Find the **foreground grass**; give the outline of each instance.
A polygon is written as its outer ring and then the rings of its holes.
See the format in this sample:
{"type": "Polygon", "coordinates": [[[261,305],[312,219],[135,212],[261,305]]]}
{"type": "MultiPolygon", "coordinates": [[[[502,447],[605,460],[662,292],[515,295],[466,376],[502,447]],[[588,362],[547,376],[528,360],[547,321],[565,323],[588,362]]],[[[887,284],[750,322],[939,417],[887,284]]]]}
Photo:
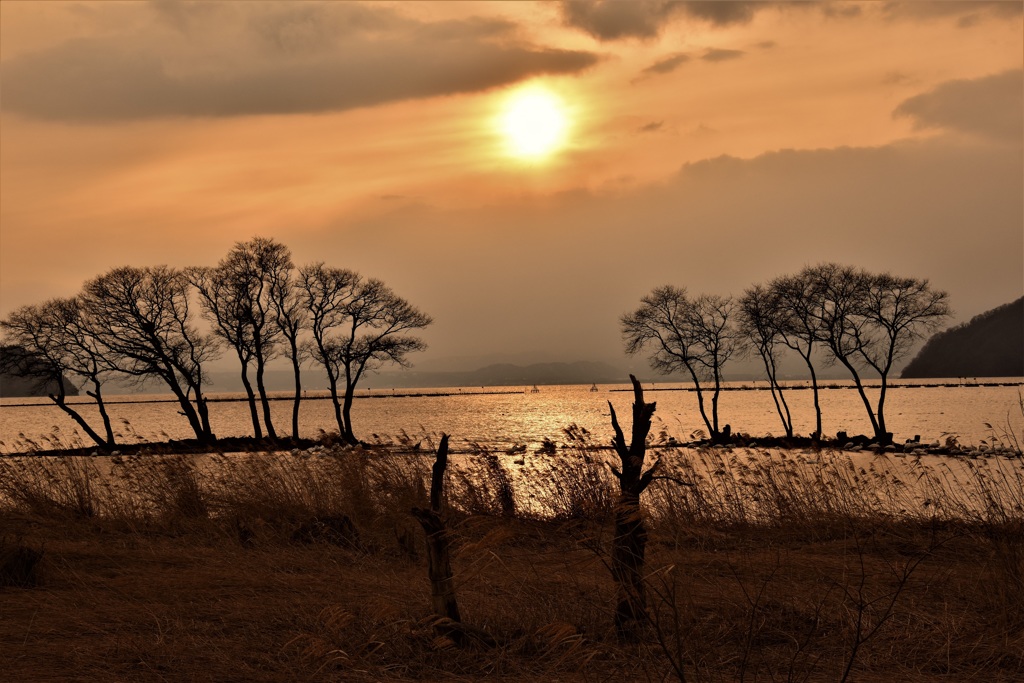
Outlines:
{"type": "Polygon", "coordinates": [[[142,458],[16,459],[0,461],[0,637],[4,676],[12,680],[332,681],[497,679],[530,681],[693,680],[1020,680],[1024,675],[1024,520],[1021,460],[980,462],[952,487],[948,471],[908,469],[905,480],[834,454],[818,454],[811,460],[757,453],[700,452],[665,465],[668,478],[651,489],[647,568],[651,623],[639,643],[619,643],[611,628],[614,591],[607,566],[613,491],[599,455],[582,449],[550,456],[528,455],[518,470],[507,457],[480,452],[459,461],[448,479],[449,520],[456,542],[454,561],[462,617],[497,642],[456,647],[431,615],[422,533],[408,510],[424,503],[428,457],[381,450],[321,450],[312,454],[142,458]]]}

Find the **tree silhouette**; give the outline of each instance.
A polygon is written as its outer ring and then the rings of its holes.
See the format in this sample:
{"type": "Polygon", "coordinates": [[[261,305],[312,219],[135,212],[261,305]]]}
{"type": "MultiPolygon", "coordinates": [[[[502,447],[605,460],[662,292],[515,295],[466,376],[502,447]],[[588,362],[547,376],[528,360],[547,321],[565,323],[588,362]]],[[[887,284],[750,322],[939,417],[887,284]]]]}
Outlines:
{"type": "Polygon", "coordinates": [[[16,310],[0,323],[6,337],[14,348],[7,348],[0,363],[3,370],[19,376],[36,378],[45,386],[53,387],[53,392],[47,395],[61,410],[71,417],[100,448],[110,451],[117,445],[102,393],[103,382],[112,369],[98,341],[90,332],[80,300],[73,298],[51,300],[39,305],[29,305],[16,310]],[[79,376],[92,387],[85,392],[94,400],[101,419],[103,434],[94,429],[77,410],[66,403],[67,389],[65,382],[67,375],[79,376]]]}
{"type": "Polygon", "coordinates": [[[731,298],[704,294],[694,299],[688,297],[685,289],[663,285],[641,299],[641,305],[637,310],[621,317],[621,325],[627,353],[633,355],[646,350],[650,351],[649,361],[652,369],[666,375],[685,369],[693,380],[698,400],[699,411],[712,440],[720,442],[725,436],[719,427],[718,403],[721,390],[723,365],[740,349],[741,338],[733,324],[735,303],[731,298]],[[711,382],[711,414],[709,418],[705,405],[706,386],[702,382],[711,382]]]}
{"type": "Polygon", "coordinates": [[[219,348],[213,336],[201,333],[195,326],[190,304],[189,280],[183,271],[163,266],[145,268],[129,267],[116,268],[87,282],[80,299],[89,322],[88,332],[101,344],[107,364],[140,381],[154,376],[164,382],[174,395],[183,414],[200,442],[211,443],[217,440],[210,427],[209,414],[203,390],[206,377],[202,364],[216,357],[219,348]]]}
{"type": "Polygon", "coordinates": [[[317,363],[326,369],[337,424],[342,438],[348,443],[358,443],[352,427],[351,408],[356,386],[366,371],[390,362],[406,367],[408,353],[424,350],[426,345],[418,338],[404,333],[430,325],[432,319],[395,294],[382,281],[364,278],[354,271],[328,267],[320,262],[300,269],[299,281],[306,309],[310,312],[313,340],[311,352],[317,363]],[[338,397],[339,384],[343,390],[342,399],[338,397]]]}

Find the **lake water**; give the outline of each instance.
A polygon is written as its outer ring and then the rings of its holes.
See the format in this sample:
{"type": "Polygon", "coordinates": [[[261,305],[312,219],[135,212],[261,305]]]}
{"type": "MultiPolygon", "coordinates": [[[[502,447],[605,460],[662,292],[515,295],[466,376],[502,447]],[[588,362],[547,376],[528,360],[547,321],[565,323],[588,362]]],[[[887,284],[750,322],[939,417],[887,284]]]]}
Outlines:
{"type": "MultiPolygon", "coordinates": [[[[357,437],[367,441],[392,439],[405,432],[415,441],[427,435],[450,433],[455,451],[476,443],[499,451],[521,443],[532,449],[546,438],[561,444],[563,427],[575,423],[593,432],[596,442],[607,442],[611,436],[608,405],[610,400],[628,432],[632,394],[626,385],[599,385],[594,392],[588,384],[532,388],[520,387],[362,391],[353,406],[353,421],[357,437]]],[[[1006,386],[958,385],[957,379],[904,382],[888,391],[886,409],[887,426],[899,442],[919,434],[924,442],[942,440],[948,434],[956,435],[961,443],[973,445],[1009,430],[1024,436],[1024,421],[1020,406],[1021,378],[997,380],[1006,386]],[[951,384],[955,386],[928,386],[924,384],[951,384]]],[[[55,434],[63,446],[90,445],[76,434],[76,424],[46,399],[3,399],[0,403],[0,452],[24,452],[27,439],[52,448],[41,440],[55,434]]],[[[173,402],[123,403],[108,408],[123,443],[191,438],[191,430],[173,402]]],[[[731,424],[733,431],[756,435],[784,433],[768,390],[734,390],[723,392],[719,404],[720,425],[731,424]]],[[[695,392],[677,390],[685,384],[645,384],[647,401],[658,401],[653,432],[663,431],[681,441],[688,441],[696,430],[703,430],[695,392]]],[[[837,387],[822,390],[823,432],[872,433],[866,411],[855,389],[837,387]]],[[[212,428],[219,437],[252,435],[247,403],[240,401],[210,403],[212,428]]],[[[300,414],[303,437],[336,429],[331,405],[322,392],[309,392],[300,414]]],[[[794,389],[787,394],[797,433],[809,434],[815,426],[811,391],[794,389]]],[[[291,402],[283,400],[271,403],[276,428],[280,434],[290,434],[291,402]]],[[[171,396],[148,395],[109,397],[110,401],[161,400],[171,396]]],[[[90,422],[99,425],[97,412],[86,404],[79,407],[90,422]]],[[[734,389],[766,384],[748,382],[727,384],[734,389]]],[[[236,398],[238,394],[213,394],[210,399],[236,398]]],[[[834,381],[829,386],[848,384],[834,381]]]]}

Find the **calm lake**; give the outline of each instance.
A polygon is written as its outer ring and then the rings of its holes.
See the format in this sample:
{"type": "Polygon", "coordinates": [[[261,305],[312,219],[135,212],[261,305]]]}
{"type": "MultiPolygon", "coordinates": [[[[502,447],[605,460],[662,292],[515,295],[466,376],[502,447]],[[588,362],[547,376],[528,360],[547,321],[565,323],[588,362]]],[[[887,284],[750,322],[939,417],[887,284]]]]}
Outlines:
{"type": "MultiPolygon", "coordinates": [[[[608,400],[627,425],[632,396],[627,385],[569,385],[559,386],[470,388],[361,391],[352,411],[356,436],[367,441],[409,435],[414,442],[425,436],[448,432],[457,451],[474,442],[498,451],[521,443],[532,449],[546,438],[561,444],[563,428],[574,423],[591,431],[599,443],[611,439],[608,400]]],[[[960,385],[957,380],[900,381],[887,395],[886,420],[898,443],[919,434],[924,442],[944,439],[950,433],[964,445],[974,445],[1012,429],[1019,437],[1024,431],[1020,405],[1021,377],[960,385]]],[[[0,401],[0,452],[22,452],[30,439],[44,447],[90,445],[77,434],[75,423],[46,399],[5,398],[0,401]],[[57,436],[58,445],[42,441],[57,436]]],[[[190,438],[192,434],[186,421],[166,395],[110,396],[115,403],[109,410],[124,443],[190,438]]],[[[733,382],[721,396],[719,407],[720,425],[731,424],[733,431],[755,435],[782,434],[781,425],[768,390],[747,390],[765,382],[733,382]]],[[[663,431],[681,441],[688,441],[696,430],[705,429],[698,411],[696,394],[677,383],[644,384],[648,401],[657,401],[654,432],[663,431]]],[[[824,432],[871,433],[870,423],[858,393],[844,382],[829,382],[821,393],[824,432]]],[[[244,401],[220,401],[209,404],[214,433],[223,437],[252,435],[248,408],[244,401]]],[[[335,429],[331,404],[323,392],[309,392],[302,406],[301,425],[304,437],[335,429]]],[[[814,428],[813,394],[794,381],[787,397],[798,433],[809,434],[814,428]]],[[[283,435],[290,433],[291,401],[282,399],[272,403],[276,429],[283,435]]],[[[81,406],[83,414],[98,426],[98,415],[88,404],[81,406]]],[[[210,394],[211,400],[240,398],[238,394],[210,394]]]]}

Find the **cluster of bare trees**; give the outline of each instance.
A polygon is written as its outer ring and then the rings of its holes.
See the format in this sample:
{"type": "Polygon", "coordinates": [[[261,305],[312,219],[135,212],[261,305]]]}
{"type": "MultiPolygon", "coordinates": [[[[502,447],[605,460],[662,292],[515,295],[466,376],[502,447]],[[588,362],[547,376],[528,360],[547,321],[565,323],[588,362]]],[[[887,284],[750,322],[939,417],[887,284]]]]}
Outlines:
{"type": "Polygon", "coordinates": [[[353,271],[315,263],[296,269],[287,246],[260,236],[237,244],[216,266],[179,269],[167,267],[118,267],[85,283],[79,295],[22,307],[0,322],[6,348],[20,348],[18,353],[2,353],[3,370],[60,387],[49,397],[104,450],[115,447],[115,436],[103,397],[103,384],[115,375],[135,381],[159,380],[168,387],[200,443],[215,442],[207,404],[208,364],[227,350],[237,358],[255,437],[277,439],[265,379],[269,361],[284,355],[290,362],[294,379],[291,418],[291,437],[298,439],[302,367],[311,363],[326,372],[339,433],[346,442],[356,443],[350,415],[355,388],[365,373],[385,363],[407,364],[407,355],[426,346],[410,332],[428,326],[432,320],[378,280],[365,278],[353,271]],[[64,378],[79,378],[97,407],[103,427],[96,429],[66,400],[64,378]]]}
{"type": "Polygon", "coordinates": [[[740,298],[709,296],[689,297],[684,289],[667,286],[655,289],[641,300],[641,307],[620,319],[627,353],[649,352],[652,368],[665,374],[686,371],[694,381],[700,413],[712,440],[728,439],[728,428],[720,428],[718,406],[724,364],[732,358],[752,351],[762,360],[778,414],[788,437],[793,437],[793,420],[778,378],[779,361],[785,353],[796,353],[806,366],[810,375],[817,423],[811,438],[821,439],[822,426],[816,363],[840,364],[849,372],[868,414],[875,440],[887,444],[893,436],[886,429],[884,409],[890,373],[895,365],[925,333],[933,330],[950,315],[947,292],[933,290],[927,280],[875,273],[827,262],[750,288],[740,298]],[[881,379],[876,401],[872,402],[866,390],[863,377],[873,375],[881,379]],[[711,392],[711,415],[706,411],[705,394],[711,392]]]}

